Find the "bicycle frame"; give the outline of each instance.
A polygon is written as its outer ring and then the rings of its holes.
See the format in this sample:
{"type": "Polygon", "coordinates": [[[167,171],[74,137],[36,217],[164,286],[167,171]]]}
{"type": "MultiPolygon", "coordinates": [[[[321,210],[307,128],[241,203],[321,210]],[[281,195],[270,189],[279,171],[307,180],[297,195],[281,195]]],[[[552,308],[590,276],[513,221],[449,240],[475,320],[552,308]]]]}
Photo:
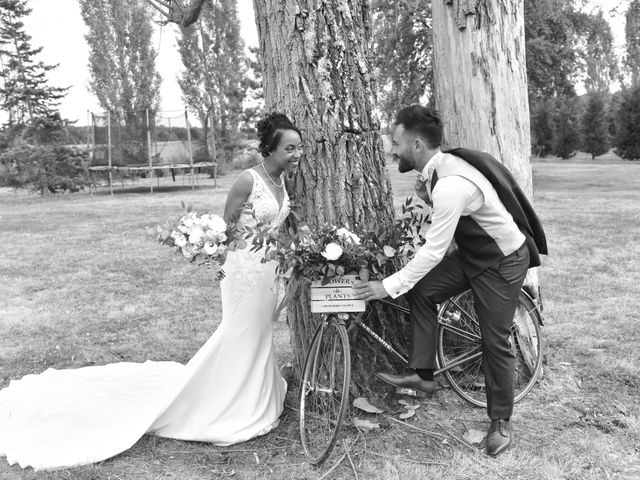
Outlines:
{"type": "MultiPolygon", "coordinates": [[[[368,337],[380,345],[406,368],[409,368],[408,358],[404,355],[400,353],[368,326],[358,317],[351,316],[351,321],[357,325],[368,337]]],[[[466,353],[454,359],[445,367],[435,370],[433,375],[438,375],[455,368],[467,362],[474,360],[483,354],[479,346],[477,351],[472,354],[466,353]]],[[[446,328],[454,332],[461,337],[473,341],[480,341],[480,337],[444,322],[438,316],[438,322],[447,326],[446,328]]],[[[382,299],[380,302],[396,310],[405,314],[409,314],[410,310],[391,301],[382,299]]],[[[540,310],[540,303],[535,300],[526,288],[522,288],[522,292],[530,299],[536,310],[540,310]]],[[[459,305],[455,302],[452,303],[468,318],[475,322],[475,319],[459,305]]],[[[542,326],[541,316],[540,323],[542,326]]]]}
{"type": "Polygon", "coordinates": [[[369,327],[362,322],[359,318],[354,318],[352,321],[368,335],[372,339],[378,343],[388,352],[392,355],[399,361],[408,369],[408,358],[397,351],[387,342],[374,331],[369,327]]]}

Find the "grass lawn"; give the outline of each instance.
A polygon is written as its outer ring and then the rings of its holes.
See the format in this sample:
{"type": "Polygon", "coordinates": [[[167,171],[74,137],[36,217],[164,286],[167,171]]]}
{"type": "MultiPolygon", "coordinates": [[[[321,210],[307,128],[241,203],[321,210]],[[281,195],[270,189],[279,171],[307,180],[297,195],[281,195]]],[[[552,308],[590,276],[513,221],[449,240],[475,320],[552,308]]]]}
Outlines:
{"type": "MultiPolygon", "coordinates": [[[[449,438],[434,437],[397,422],[400,405],[375,419],[383,427],[361,436],[352,428],[345,428],[354,468],[345,460],[325,478],[353,478],[368,479],[497,479],[640,479],[640,258],[640,162],[623,162],[605,157],[594,162],[577,159],[568,161],[540,160],[534,163],[535,204],[546,228],[551,256],[545,257],[542,271],[546,352],[545,376],[538,387],[516,406],[514,417],[515,447],[496,460],[461,445],[450,434],[461,436],[468,430],[486,430],[485,412],[468,406],[447,389],[439,392],[435,399],[423,402],[416,415],[405,422],[449,438]]],[[[181,210],[180,202],[220,212],[235,174],[220,178],[216,190],[203,177],[195,190],[164,177],[151,196],[143,182],[138,189],[116,189],[113,197],[106,191],[47,197],[0,188],[0,388],[28,373],[39,373],[49,367],[66,368],[122,361],[171,360],[186,362],[210,336],[220,319],[219,291],[203,269],[196,269],[153,242],[144,229],[181,210]]],[[[342,444],[319,470],[306,464],[298,437],[295,389],[290,390],[280,428],[264,437],[227,448],[144,436],[131,450],[97,465],[47,473],[24,471],[0,459],[0,480],[35,479],[188,480],[227,478],[250,479],[320,479],[344,452],[342,444]]],[[[277,347],[284,374],[292,381],[287,325],[277,324],[277,347]]],[[[400,176],[391,165],[396,204],[411,192],[415,175],[400,176]]]]}

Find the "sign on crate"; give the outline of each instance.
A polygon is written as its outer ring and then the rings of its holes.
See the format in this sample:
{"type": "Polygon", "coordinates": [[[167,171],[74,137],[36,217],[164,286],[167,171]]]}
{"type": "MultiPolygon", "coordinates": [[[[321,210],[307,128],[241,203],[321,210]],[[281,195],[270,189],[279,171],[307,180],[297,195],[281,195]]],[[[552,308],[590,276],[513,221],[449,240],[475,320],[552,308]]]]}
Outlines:
{"type": "Polygon", "coordinates": [[[357,281],[357,275],[344,275],[344,276],[330,280],[331,281],[323,286],[320,280],[311,282],[311,313],[361,312],[365,311],[365,301],[354,299],[355,293],[352,287],[357,281]]]}

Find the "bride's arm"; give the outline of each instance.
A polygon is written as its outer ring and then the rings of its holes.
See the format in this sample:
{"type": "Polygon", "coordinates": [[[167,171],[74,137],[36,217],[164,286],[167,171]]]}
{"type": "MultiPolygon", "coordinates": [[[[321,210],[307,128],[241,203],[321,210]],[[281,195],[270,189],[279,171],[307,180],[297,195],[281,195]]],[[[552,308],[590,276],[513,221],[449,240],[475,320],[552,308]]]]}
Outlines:
{"type": "Polygon", "coordinates": [[[239,218],[244,206],[248,199],[252,189],[253,183],[253,179],[251,175],[248,171],[244,171],[239,177],[231,188],[226,200],[224,212],[224,220],[228,223],[235,222],[239,218]]]}

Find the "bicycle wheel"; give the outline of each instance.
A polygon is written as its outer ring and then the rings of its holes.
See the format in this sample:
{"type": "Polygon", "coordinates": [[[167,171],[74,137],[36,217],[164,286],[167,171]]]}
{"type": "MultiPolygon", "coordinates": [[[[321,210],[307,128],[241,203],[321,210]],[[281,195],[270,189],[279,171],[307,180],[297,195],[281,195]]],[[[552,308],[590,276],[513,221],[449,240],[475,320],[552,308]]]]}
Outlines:
{"type": "MultiPolygon", "coordinates": [[[[480,407],[486,407],[485,383],[483,370],[481,336],[472,292],[469,290],[445,302],[440,309],[438,319],[439,324],[438,335],[438,362],[448,382],[457,394],[470,403],[480,407]]],[[[526,293],[521,291],[511,330],[511,342],[516,359],[514,382],[514,401],[518,402],[533,388],[540,374],[542,366],[542,348],[540,328],[540,317],[537,308],[526,293]]]]}
{"type": "Polygon", "coordinates": [[[311,464],[320,465],[328,458],[338,438],[348,403],[350,380],[350,349],[346,329],[343,322],[335,316],[330,316],[320,326],[314,336],[306,357],[300,389],[300,434],[304,452],[311,464]]]}

